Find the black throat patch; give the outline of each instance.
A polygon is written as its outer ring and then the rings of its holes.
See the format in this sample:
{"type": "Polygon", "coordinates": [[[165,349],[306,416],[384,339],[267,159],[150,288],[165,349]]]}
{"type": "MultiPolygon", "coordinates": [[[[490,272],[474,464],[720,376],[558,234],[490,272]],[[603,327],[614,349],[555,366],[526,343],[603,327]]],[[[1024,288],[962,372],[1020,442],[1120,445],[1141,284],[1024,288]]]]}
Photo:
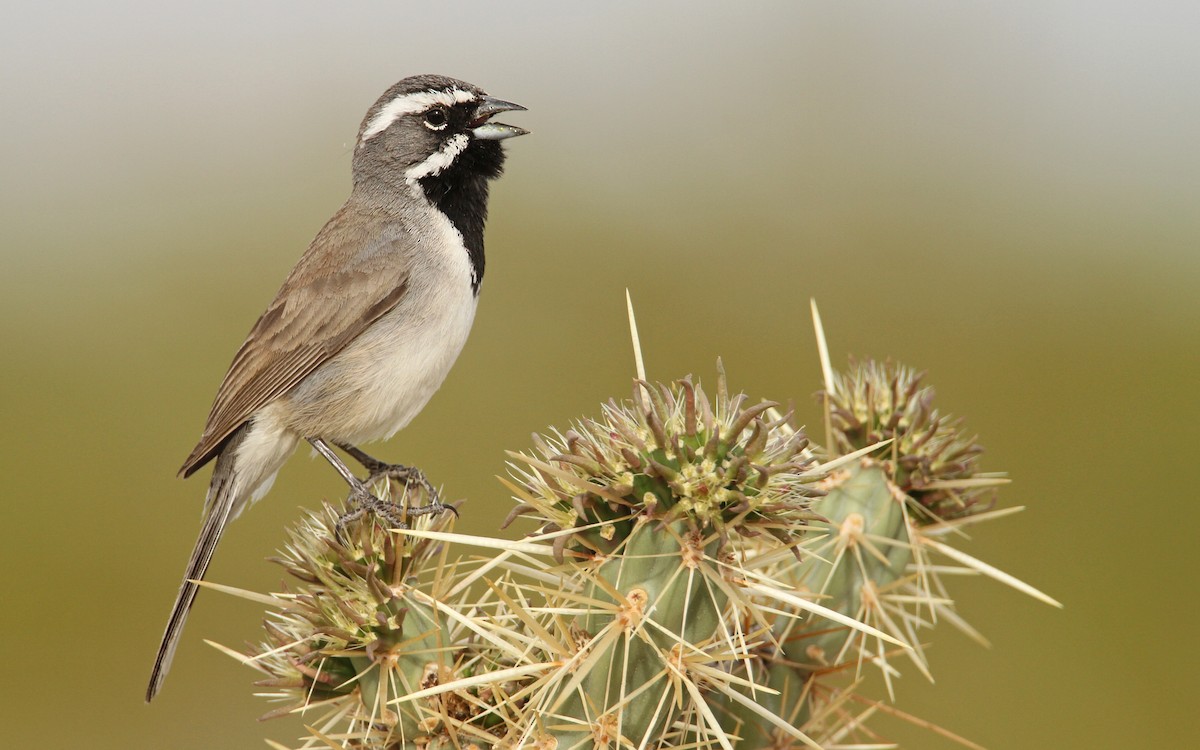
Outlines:
{"type": "Polygon", "coordinates": [[[473,141],[469,147],[448,167],[438,174],[419,179],[419,183],[427,199],[443,212],[461,235],[472,267],[472,290],[477,296],[485,270],[484,231],[487,215],[488,181],[501,175],[504,157],[500,144],[494,141],[473,141]]]}

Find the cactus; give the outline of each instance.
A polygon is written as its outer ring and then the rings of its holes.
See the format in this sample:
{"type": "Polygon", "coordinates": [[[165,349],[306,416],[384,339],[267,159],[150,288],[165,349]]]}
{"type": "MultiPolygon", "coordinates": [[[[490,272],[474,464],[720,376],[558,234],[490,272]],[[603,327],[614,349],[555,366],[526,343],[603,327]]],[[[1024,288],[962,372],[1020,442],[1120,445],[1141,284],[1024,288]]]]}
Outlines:
{"type": "MultiPolygon", "coordinates": [[[[272,595],[264,644],[239,659],[264,673],[264,696],[285,704],[268,714],[318,714],[302,747],[364,748],[838,747],[879,741],[867,721],[875,712],[894,713],[892,683],[902,661],[929,675],[921,644],[925,630],[943,620],[981,639],[954,609],[933,557],[991,576],[1051,603],[1051,598],[940,541],[964,526],[1001,515],[990,507],[1001,477],[977,471],[978,445],[932,407],[932,392],[910,368],[868,361],[825,377],[827,445],[818,448],[777,404],[730,394],[721,365],[712,398],[690,377],[665,384],[636,379],[631,399],[608,401],[597,416],[535,438],[532,450],[510,453],[508,489],[518,502],[506,524],[532,518],[537,530],[517,542],[454,534],[452,517],[414,519],[412,529],[384,529],[370,515],[339,527],[339,512],[329,506],[298,524],[278,560],[295,580],[295,589],[272,595]],[[877,668],[888,686],[889,701],[871,700],[856,691],[865,668],[877,668]],[[483,558],[450,553],[469,546],[485,549],[483,558]]],[[[402,493],[384,482],[375,491],[402,493]]]]}

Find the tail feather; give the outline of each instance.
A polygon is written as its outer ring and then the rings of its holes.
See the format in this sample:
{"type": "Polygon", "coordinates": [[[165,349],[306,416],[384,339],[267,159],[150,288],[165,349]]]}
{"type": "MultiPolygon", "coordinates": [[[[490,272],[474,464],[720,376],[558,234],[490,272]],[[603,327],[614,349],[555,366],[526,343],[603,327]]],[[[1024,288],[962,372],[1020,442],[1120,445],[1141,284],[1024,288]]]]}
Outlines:
{"type": "MultiPolygon", "coordinates": [[[[235,450],[227,450],[219,457],[211,482],[206,503],[204,523],[194,548],[157,653],[145,696],[148,703],[156,696],[169,669],[187,617],[198,592],[198,585],[194,582],[203,579],[226,526],[245,500],[240,497],[245,491],[235,479],[233,467],[235,450]]],[[[235,448],[239,440],[234,439],[228,447],[235,448]]]]}

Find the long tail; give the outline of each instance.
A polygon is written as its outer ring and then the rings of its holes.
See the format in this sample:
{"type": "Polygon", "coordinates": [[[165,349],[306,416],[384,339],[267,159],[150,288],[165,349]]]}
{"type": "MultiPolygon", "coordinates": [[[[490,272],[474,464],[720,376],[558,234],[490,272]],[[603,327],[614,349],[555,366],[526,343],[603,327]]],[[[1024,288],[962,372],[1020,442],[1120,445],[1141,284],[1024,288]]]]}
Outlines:
{"type": "Polygon", "coordinates": [[[149,703],[158,692],[169,669],[187,617],[198,592],[198,585],[194,582],[203,578],[227,524],[244,503],[246,488],[235,474],[233,458],[244,430],[236,434],[217,460],[208,493],[203,526],[194,548],[159,647],[144,699],[149,703]]]}

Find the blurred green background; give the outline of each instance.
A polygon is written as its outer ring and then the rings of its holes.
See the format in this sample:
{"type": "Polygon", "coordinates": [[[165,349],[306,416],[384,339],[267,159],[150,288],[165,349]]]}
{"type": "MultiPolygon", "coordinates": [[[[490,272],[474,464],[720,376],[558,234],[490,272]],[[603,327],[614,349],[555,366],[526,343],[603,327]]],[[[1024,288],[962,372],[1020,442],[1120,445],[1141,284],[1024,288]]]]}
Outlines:
{"type": "MultiPolygon", "coordinates": [[[[815,426],[819,369],[808,316],[808,298],[819,300],[837,364],[850,354],[894,357],[929,371],[942,408],[964,416],[987,448],[984,469],[1008,471],[1016,482],[1000,498],[1029,511],[980,529],[966,549],[1064,601],[1060,612],[983,579],[954,580],[962,613],[995,643],[986,651],[945,626],[932,636],[933,686],[911,669],[898,684],[900,707],[992,748],[1197,747],[1195,633],[1197,492],[1194,483],[1200,366],[1200,6],[1192,2],[604,3],[133,2],[6,5],[0,13],[3,412],[2,465],[8,530],[0,555],[6,671],[0,744],[9,747],[173,748],[254,747],[300,734],[298,723],[254,723],[270,706],[251,695],[252,673],[203,644],[205,638],[236,646],[259,634],[255,605],[204,592],[162,696],[148,708],[141,696],[158,637],[196,531],[206,478],[176,480],[234,350],[303,248],[348,192],[350,147],[363,112],[397,78],[424,71],[457,75],[530,109],[508,119],[535,132],[511,144],[508,174],[494,189],[483,299],[472,338],[444,388],[411,427],[374,452],[421,466],[454,497],[470,498],[460,530],[488,533],[508,510],[503,450],[528,447],[530,432],[596,412],[603,398],[628,394],[632,369],[623,291],[632,290],[651,376],[712,378],[720,354],[735,386],[757,398],[796,399],[803,421],[815,426]]],[[[329,467],[297,455],[268,498],[230,529],[209,578],[262,591],[279,584],[280,572],[265,561],[300,508],[345,495],[329,467]]],[[[940,737],[884,720],[885,735],[922,749],[954,747],[940,737]]]]}

